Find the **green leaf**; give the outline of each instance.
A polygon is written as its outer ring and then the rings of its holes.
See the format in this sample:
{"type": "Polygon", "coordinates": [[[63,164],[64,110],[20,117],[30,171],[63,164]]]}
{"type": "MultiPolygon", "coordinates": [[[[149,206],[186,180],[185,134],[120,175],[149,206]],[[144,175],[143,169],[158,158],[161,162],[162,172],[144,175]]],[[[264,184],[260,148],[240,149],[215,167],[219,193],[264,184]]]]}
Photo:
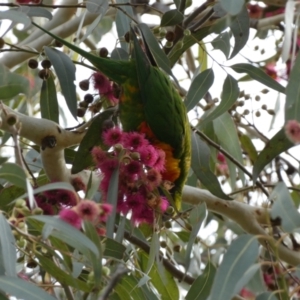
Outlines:
{"type": "Polygon", "coordinates": [[[242,9],[244,5],[244,1],[242,0],[221,0],[220,3],[223,9],[229,14],[233,16],[234,16],[241,12],[242,9]]]}
{"type": "Polygon", "coordinates": [[[126,250],[126,247],[122,244],[112,239],[108,238],[106,240],[104,254],[103,252],[104,257],[110,257],[121,260],[123,257],[126,250]]]}
{"type": "Polygon", "coordinates": [[[294,146],[295,146],[286,136],[285,131],[286,130],[282,129],[280,131],[276,133],[266,145],[264,149],[261,151],[256,160],[253,166],[253,182],[257,182],[256,181],[260,173],[266,165],[270,162],[276,157],[283,152],[294,146]]]}
{"type": "Polygon", "coordinates": [[[279,182],[274,189],[270,196],[270,200],[275,201],[271,209],[271,215],[272,219],[279,219],[281,226],[285,232],[291,232],[300,227],[300,215],[295,207],[291,196],[284,182],[279,182]]]}
{"type": "Polygon", "coordinates": [[[113,238],[115,223],[117,202],[118,198],[119,184],[119,167],[117,167],[113,172],[110,179],[107,195],[107,203],[111,204],[113,208],[113,209],[106,223],[106,236],[110,238],[113,238]]]}
{"type": "Polygon", "coordinates": [[[125,61],[129,60],[129,56],[128,52],[121,48],[118,48],[118,47],[114,49],[111,53],[111,54],[110,58],[114,60],[125,60],[125,61]]]}
{"type": "Polygon", "coordinates": [[[59,123],[59,111],[57,98],[57,94],[55,85],[54,80],[52,75],[50,75],[47,80],[43,80],[40,96],[40,100],[41,114],[42,118],[54,121],[54,122],[59,123]]]}
{"type": "Polygon", "coordinates": [[[24,189],[26,189],[27,188],[26,183],[26,175],[23,169],[16,164],[12,163],[4,163],[0,169],[0,178],[4,178],[5,179],[11,183],[15,185],[24,189]]]}
{"type": "Polygon", "coordinates": [[[248,40],[249,36],[249,28],[250,24],[248,12],[246,5],[244,5],[239,13],[230,24],[230,28],[233,34],[235,40],[235,44],[232,52],[230,58],[231,59],[239,53],[241,49],[245,46],[248,40]]]}
{"type": "MultiPolygon", "coordinates": [[[[241,148],[239,143],[238,134],[234,123],[230,115],[226,112],[213,121],[214,130],[217,137],[219,141],[221,146],[233,157],[243,166],[243,160],[241,148]]],[[[236,181],[236,165],[227,159],[226,159],[230,172],[231,183],[234,190],[236,181]]],[[[245,179],[243,171],[239,168],[239,175],[243,183],[245,179]]]]}
{"type": "Polygon", "coordinates": [[[216,269],[214,265],[210,262],[208,262],[202,274],[199,276],[197,278],[191,286],[185,299],[188,300],[204,300],[208,297],[211,290],[211,289],[216,272],[216,269]]]}
{"type": "Polygon", "coordinates": [[[16,261],[17,257],[16,254],[15,239],[12,233],[12,231],[9,225],[8,224],[6,219],[2,213],[0,213],[0,232],[1,232],[0,236],[1,258],[5,270],[5,274],[8,276],[16,277],[17,276],[16,267],[16,261]]]}
{"type": "Polygon", "coordinates": [[[201,127],[205,124],[209,123],[229,110],[238,98],[239,94],[239,89],[237,81],[230,75],[228,74],[224,82],[223,89],[221,97],[221,101],[219,105],[213,110],[209,114],[205,115],[205,118],[200,120],[200,127],[201,127]]]}
{"type": "Polygon", "coordinates": [[[276,297],[274,293],[269,292],[265,292],[263,293],[262,293],[256,297],[256,300],[278,300],[278,298],[276,297]]]}
{"type": "Polygon", "coordinates": [[[235,295],[239,293],[242,289],[243,287],[247,285],[250,280],[252,279],[255,274],[261,267],[262,266],[258,263],[249,267],[249,268],[238,281],[234,289],[233,295],[235,295]]]}
{"type": "Polygon", "coordinates": [[[0,99],[3,100],[8,100],[16,96],[21,93],[27,95],[29,91],[30,86],[29,84],[29,80],[26,78],[13,72],[11,72],[2,64],[0,64],[0,99]]]}
{"type": "Polygon", "coordinates": [[[138,287],[138,281],[134,276],[130,275],[127,275],[123,276],[118,284],[115,288],[116,292],[121,294],[122,293],[122,289],[121,291],[120,286],[127,291],[131,292],[130,293],[131,298],[130,299],[138,300],[142,300],[147,299],[145,294],[142,288],[138,287]]]}
{"type": "Polygon", "coordinates": [[[24,27],[26,27],[30,26],[31,22],[30,18],[25,14],[22,12],[15,9],[9,9],[11,10],[1,11],[0,12],[0,20],[10,20],[14,23],[16,24],[20,23],[24,25],[24,27]]]}
{"type": "Polygon", "coordinates": [[[101,284],[102,266],[101,259],[102,261],[102,248],[99,235],[96,230],[94,225],[92,223],[88,222],[84,222],[84,233],[85,231],[87,237],[95,244],[98,249],[98,257],[92,252],[90,252],[90,263],[91,263],[93,267],[94,273],[95,286],[99,286],[101,284]]]}
{"type": "Polygon", "coordinates": [[[242,63],[238,64],[236,64],[231,66],[231,67],[235,72],[240,73],[246,73],[253,79],[258,81],[275,90],[284,94],[285,92],[285,88],[262,70],[250,64],[242,63]]]}
{"type": "Polygon", "coordinates": [[[27,218],[28,221],[35,220],[45,223],[44,227],[47,226],[51,227],[51,235],[63,241],[74,248],[79,250],[83,254],[88,258],[91,250],[95,254],[98,259],[99,253],[98,249],[94,243],[86,236],[80,231],[74,227],[62,220],[56,217],[43,215],[41,216],[32,216],[27,218]]]}
{"type": "Polygon", "coordinates": [[[221,22],[224,20],[219,20],[221,21],[217,21],[211,26],[206,26],[188,36],[184,36],[183,40],[176,44],[171,50],[168,55],[170,66],[174,66],[174,65],[178,60],[183,53],[189,48],[200,41],[201,41],[207,36],[210,34],[215,32],[216,30],[221,31],[228,27],[227,23],[225,22],[221,22]],[[221,24],[221,28],[217,27],[221,24]]]}
{"type": "Polygon", "coordinates": [[[104,146],[101,137],[103,125],[105,121],[112,117],[115,112],[115,109],[108,109],[101,113],[96,117],[95,117],[93,121],[89,127],[83,139],[80,144],[75,156],[71,171],[73,175],[92,165],[93,165],[93,160],[90,152],[94,146],[104,146]]]}
{"type": "Polygon", "coordinates": [[[25,189],[23,188],[18,187],[14,185],[11,186],[3,188],[0,192],[0,209],[6,212],[7,212],[11,209],[11,205],[14,200],[18,198],[22,195],[24,194],[25,189]]]}
{"type": "Polygon", "coordinates": [[[257,160],[258,155],[255,147],[250,137],[247,135],[242,134],[242,135],[239,136],[239,139],[241,143],[241,145],[243,149],[249,156],[249,157],[253,163],[254,162],[257,160]]]}
{"type": "Polygon", "coordinates": [[[176,9],[172,9],[164,13],[162,17],[160,26],[164,27],[167,26],[173,26],[178,24],[182,22],[184,18],[183,14],[181,12],[176,9]]]}
{"type": "Polygon", "coordinates": [[[44,47],[44,50],[48,58],[51,62],[54,68],[60,83],[61,89],[66,101],[66,103],[71,113],[76,120],[77,118],[77,106],[76,87],[74,83],[75,79],[75,72],[76,70],[74,65],[70,58],[64,53],[55,49],[48,47],[44,47]]]}
{"type": "Polygon", "coordinates": [[[109,6],[107,0],[87,0],[86,3],[86,8],[90,13],[97,14],[105,15],[106,12],[109,6]]]}
{"type": "Polygon", "coordinates": [[[48,273],[52,276],[60,283],[77,289],[84,292],[90,292],[91,288],[87,283],[83,282],[83,281],[73,277],[69,274],[64,271],[59,267],[50,259],[43,255],[41,255],[37,253],[35,253],[35,255],[38,259],[42,269],[48,273]]]}
{"type": "Polygon", "coordinates": [[[0,276],[0,289],[4,292],[11,295],[21,299],[28,300],[53,300],[56,299],[43,290],[35,285],[25,280],[13,277],[5,276],[0,276]]]}
{"type": "Polygon", "coordinates": [[[24,14],[25,13],[27,16],[32,17],[42,17],[46,18],[50,20],[54,17],[52,15],[47,9],[41,7],[37,7],[31,6],[33,7],[25,6],[21,6],[20,8],[24,14]]]}
{"type": "Polygon", "coordinates": [[[195,134],[197,133],[192,133],[192,152],[191,165],[194,172],[203,185],[214,195],[225,200],[233,200],[225,194],[221,189],[219,181],[215,175],[210,169],[209,163],[210,159],[210,152],[209,147],[195,134]]]}
{"type": "Polygon", "coordinates": [[[199,74],[194,78],[188,91],[184,102],[188,111],[189,111],[194,108],[205,95],[214,82],[214,73],[212,69],[207,69],[199,74]]]}
{"type": "Polygon", "coordinates": [[[184,261],[185,261],[184,265],[186,270],[188,270],[190,265],[191,254],[194,244],[195,240],[197,236],[201,226],[205,219],[207,214],[207,210],[206,205],[207,204],[203,203],[202,204],[195,206],[191,212],[189,218],[189,223],[192,227],[192,231],[190,233],[189,239],[187,245],[185,253],[185,257],[184,261]]]}
{"type": "MultiPolygon", "coordinates": [[[[131,18],[134,19],[134,15],[132,7],[128,5],[124,5],[120,7],[122,7],[122,11],[118,9],[117,8],[116,17],[116,25],[117,29],[118,37],[121,38],[128,32],[130,32],[130,26],[131,18]]],[[[128,45],[125,41],[121,41],[120,44],[121,44],[121,48],[125,50],[126,51],[128,51],[128,45]]],[[[127,4],[129,0],[116,0],[116,4],[127,4]]]]}
{"type": "Polygon", "coordinates": [[[177,84],[177,80],[174,76],[171,69],[169,59],[167,55],[165,53],[160,47],[156,38],[152,32],[149,28],[147,24],[142,23],[138,25],[138,26],[141,31],[145,42],[149,48],[150,51],[153,56],[154,59],[158,66],[169,75],[172,76],[177,84]]]}
{"type": "Polygon", "coordinates": [[[285,121],[291,120],[295,120],[300,121],[300,86],[299,82],[300,70],[300,57],[298,54],[294,64],[294,65],[291,71],[286,89],[285,115],[285,121]]]}
{"type": "MultiPolygon", "coordinates": [[[[179,299],[179,292],[178,287],[176,283],[172,274],[165,270],[164,270],[163,274],[158,272],[158,270],[156,264],[154,264],[149,273],[149,277],[151,278],[151,282],[158,292],[159,293],[162,300],[170,300],[179,299]]],[[[148,262],[148,256],[145,252],[140,252],[139,255],[141,263],[141,267],[144,272],[145,272],[148,262]]]]}
{"type": "Polygon", "coordinates": [[[224,32],[218,35],[211,43],[214,48],[214,49],[218,49],[222,51],[227,60],[230,52],[230,36],[228,32],[224,32]]]}
{"type": "Polygon", "coordinates": [[[224,256],[223,260],[220,266],[217,271],[211,290],[210,299],[217,300],[231,300],[234,295],[235,289],[236,284],[258,257],[258,243],[255,237],[248,235],[242,235],[235,239],[231,244],[228,250],[224,256]]]}

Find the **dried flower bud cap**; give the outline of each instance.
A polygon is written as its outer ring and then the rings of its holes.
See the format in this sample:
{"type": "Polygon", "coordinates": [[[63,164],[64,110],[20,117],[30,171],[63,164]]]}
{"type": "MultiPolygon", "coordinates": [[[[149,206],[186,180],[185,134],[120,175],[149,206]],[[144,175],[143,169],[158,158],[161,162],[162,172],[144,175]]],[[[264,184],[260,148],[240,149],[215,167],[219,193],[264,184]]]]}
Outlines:
{"type": "Polygon", "coordinates": [[[11,126],[15,125],[17,121],[17,116],[13,114],[9,114],[7,117],[7,124],[11,126]]]}
{"type": "Polygon", "coordinates": [[[39,71],[38,76],[43,80],[45,80],[49,78],[49,73],[47,69],[43,69],[39,71]]]}
{"type": "Polygon", "coordinates": [[[84,101],[89,104],[93,102],[94,98],[92,94],[86,94],[84,97],[84,101]]]}
{"type": "Polygon", "coordinates": [[[170,42],[173,42],[175,37],[175,33],[172,31],[167,31],[166,35],[165,36],[166,40],[170,42]]]}
{"type": "Polygon", "coordinates": [[[84,117],[86,111],[87,110],[81,107],[77,109],[77,116],[80,117],[84,117]]]}
{"type": "Polygon", "coordinates": [[[0,49],[2,49],[4,47],[5,43],[4,39],[2,38],[0,38],[0,49]]]}

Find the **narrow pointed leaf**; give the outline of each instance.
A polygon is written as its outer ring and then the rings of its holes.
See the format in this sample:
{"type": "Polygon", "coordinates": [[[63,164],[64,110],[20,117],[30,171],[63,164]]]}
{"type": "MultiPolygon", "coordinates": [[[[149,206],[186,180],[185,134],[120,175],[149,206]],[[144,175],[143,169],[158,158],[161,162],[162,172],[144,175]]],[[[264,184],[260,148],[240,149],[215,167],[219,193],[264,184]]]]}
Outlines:
{"type": "Polygon", "coordinates": [[[285,113],[285,121],[291,120],[295,120],[300,121],[300,86],[299,82],[300,70],[300,57],[298,54],[293,67],[291,73],[289,77],[288,84],[286,88],[286,92],[285,113]]]}
{"type": "Polygon", "coordinates": [[[243,287],[247,285],[248,283],[259,269],[261,268],[261,265],[258,263],[249,267],[249,268],[238,281],[234,289],[233,295],[239,294],[243,287]]]}
{"type": "Polygon", "coordinates": [[[194,172],[203,185],[213,194],[218,197],[227,200],[233,200],[225,194],[221,189],[219,181],[215,175],[210,169],[209,163],[210,159],[210,151],[208,146],[194,133],[192,133],[192,152],[191,165],[194,172]]]}
{"type": "Polygon", "coordinates": [[[189,111],[194,108],[205,95],[214,82],[214,73],[212,69],[207,69],[196,76],[193,80],[186,96],[185,103],[187,110],[188,111],[189,111]]]}
{"type": "Polygon", "coordinates": [[[229,110],[236,101],[238,99],[239,93],[239,89],[237,81],[230,75],[228,74],[224,82],[223,89],[221,97],[221,101],[220,103],[210,114],[206,115],[204,119],[200,121],[200,126],[203,126],[209,122],[210,122],[229,110]]]}
{"type": "Polygon", "coordinates": [[[5,275],[15,277],[17,276],[16,267],[16,261],[17,257],[16,254],[15,239],[12,233],[12,231],[9,225],[8,224],[6,219],[2,213],[0,213],[0,232],[1,232],[0,236],[1,258],[3,260],[2,263],[4,267],[5,271],[5,275]]]}
{"type": "Polygon", "coordinates": [[[209,295],[213,282],[216,273],[216,269],[215,267],[212,263],[208,262],[203,272],[194,282],[190,288],[187,295],[185,299],[188,300],[206,300],[209,295]]]}
{"type": "Polygon", "coordinates": [[[99,235],[96,230],[95,226],[89,222],[84,222],[84,231],[87,237],[95,244],[98,249],[98,255],[95,255],[91,250],[90,252],[90,256],[89,260],[92,266],[93,266],[94,276],[95,285],[98,286],[101,284],[102,266],[101,259],[102,261],[102,248],[99,235]]]}
{"type": "Polygon", "coordinates": [[[286,232],[291,232],[300,227],[300,215],[295,206],[292,199],[290,194],[286,186],[283,182],[279,182],[275,188],[270,196],[270,200],[275,201],[271,209],[271,215],[272,219],[279,219],[282,229],[286,232]]]}
{"type": "Polygon", "coordinates": [[[231,15],[234,16],[241,12],[242,9],[244,5],[244,1],[242,0],[221,0],[220,3],[223,9],[231,15]]]}
{"type": "Polygon", "coordinates": [[[0,100],[8,100],[16,96],[21,93],[24,94],[28,94],[29,88],[29,80],[26,78],[22,76],[15,73],[9,71],[4,65],[0,63],[0,100]]]}
{"type": "Polygon", "coordinates": [[[20,299],[29,300],[54,300],[55,298],[50,295],[42,289],[31,283],[22,279],[6,276],[0,276],[0,289],[4,292],[16,297],[20,299]]]}
{"type": "Polygon", "coordinates": [[[275,294],[276,293],[267,292],[263,292],[265,293],[262,293],[255,298],[255,300],[278,300],[278,299],[275,294]]]}
{"type": "Polygon", "coordinates": [[[138,25],[138,26],[142,33],[143,37],[145,41],[149,47],[149,49],[155,60],[158,66],[169,75],[173,77],[176,83],[178,81],[177,80],[174,76],[171,69],[169,59],[165,53],[160,47],[155,36],[154,36],[152,32],[149,28],[147,24],[142,23],[138,25]]]}
{"type": "Polygon", "coordinates": [[[236,284],[258,257],[258,249],[259,251],[258,243],[255,237],[248,235],[240,235],[237,239],[233,241],[225,255],[221,264],[217,271],[211,291],[210,298],[212,300],[231,300],[234,295],[234,289],[236,284]]]}
{"type": "Polygon", "coordinates": [[[244,73],[248,74],[251,78],[258,81],[275,90],[284,94],[285,92],[285,88],[262,70],[250,64],[242,63],[238,64],[236,64],[231,66],[231,67],[235,72],[240,73],[244,73]]]}
{"type": "Polygon", "coordinates": [[[113,208],[113,209],[106,223],[106,236],[110,238],[113,238],[115,222],[116,215],[117,211],[116,210],[118,197],[119,181],[119,167],[117,167],[113,172],[110,179],[107,195],[107,203],[111,204],[113,208]]]}
{"type": "MultiPolygon", "coordinates": [[[[174,279],[173,275],[168,272],[169,271],[164,270],[164,274],[159,273],[156,264],[154,264],[149,273],[149,277],[151,278],[151,282],[153,285],[157,290],[160,295],[162,300],[169,300],[180,299],[179,294],[178,286],[174,279]]],[[[139,256],[141,263],[141,267],[144,272],[145,272],[148,262],[148,255],[143,252],[139,252],[139,256]]]]}
{"type": "MultiPolygon", "coordinates": [[[[243,160],[241,148],[239,143],[238,134],[234,123],[230,115],[226,112],[213,121],[214,129],[215,129],[215,133],[219,141],[221,146],[233,157],[243,166],[243,160]]],[[[236,179],[236,170],[237,166],[227,159],[227,163],[229,168],[231,177],[232,185],[234,187],[236,179]]],[[[239,175],[243,183],[245,179],[243,171],[239,168],[239,175]]]]}
{"type": "Polygon", "coordinates": [[[225,33],[222,33],[212,41],[212,47],[213,45],[214,49],[218,49],[222,51],[227,60],[230,52],[230,36],[228,32],[223,32],[225,33]]]}
{"type": "Polygon", "coordinates": [[[122,244],[112,239],[108,238],[107,238],[103,255],[105,257],[111,257],[119,260],[122,259],[126,250],[126,247],[122,244]]]}
{"type": "Polygon", "coordinates": [[[230,58],[231,59],[239,53],[241,49],[245,46],[247,42],[249,37],[249,33],[250,23],[248,11],[246,5],[244,4],[240,12],[239,13],[230,24],[230,28],[233,34],[235,40],[235,44],[232,52],[230,58]]]}
{"type": "Polygon", "coordinates": [[[196,238],[200,229],[200,228],[206,217],[207,212],[206,205],[207,204],[203,203],[202,204],[195,206],[193,210],[191,211],[189,219],[189,223],[192,227],[192,231],[190,233],[189,239],[187,245],[185,253],[185,269],[187,270],[189,269],[191,254],[194,244],[196,238]]]}
{"type": "Polygon", "coordinates": [[[96,14],[100,14],[105,15],[106,12],[109,6],[108,4],[108,0],[87,0],[86,3],[86,9],[91,13],[96,14]]]}
{"type": "Polygon", "coordinates": [[[45,52],[48,58],[51,62],[54,68],[60,83],[61,89],[66,101],[66,103],[72,115],[77,119],[77,106],[76,87],[74,83],[75,79],[75,72],[76,70],[74,65],[70,58],[64,53],[55,49],[48,47],[44,47],[45,52]]]}
{"type": "Polygon", "coordinates": [[[253,182],[257,182],[256,181],[260,173],[267,164],[269,163],[276,157],[283,152],[294,146],[294,145],[286,136],[284,129],[281,129],[280,131],[276,133],[266,145],[264,149],[261,151],[256,160],[253,166],[253,182]]]}
{"type": "Polygon", "coordinates": [[[130,291],[131,299],[138,300],[142,300],[147,299],[143,289],[138,287],[138,280],[132,275],[126,275],[124,276],[123,276],[118,284],[115,289],[118,293],[119,286],[122,286],[125,290],[130,291]]]}
{"type": "Polygon", "coordinates": [[[40,264],[41,264],[41,268],[52,276],[60,283],[80,290],[81,291],[86,292],[90,292],[91,288],[88,284],[78,279],[73,277],[69,274],[64,271],[54,263],[51,259],[37,253],[35,254],[38,259],[40,264]]]}
{"type": "Polygon", "coordinates": [[[99,252],[95,244],[85,235],[80,231],[74,227],[60,219],[56,217],[48,216],[42,215],[44,216],[32,216],[28,218],[29,223],[31,221],[30,219],[36,220],[45,223],[46,226],[50,226],[53,230],[52,229],[51,235],[63,241],[69,245],[83,253],[85,256],[89,257],[89,251],[92,251],[98,258],[99,252]]]}
{"type": "Polygon", "coordinates": [[[26,175],[23,169],[16,164],[12,163],[4,163],[0,169],[0,178],[6,179],[8,181],[13,184],[17,186],[25,189],[27,188],[26,181],[26,175]]]}
{"type": "MultiPolygon", "coordinates": [[[[131,19],[127,16],[134,18],[134,15],[132,7],[128,5],[125,5],[121,7],[123,11],[118,10],[117,8],[116,17],[116,24],[118,36],[120,38],[124,36],[127,32],[130,32],[130,25],[131,19]]],[[[125,50],[126,52],[128,49],[128,45],[125,41],[121,41],[121,48],[125,50]]],[[[127,4],[129,0],[116,0],[116,4],[127,4]]]]}
{"type": "Polygon", "coordinates": [[[20,23],[24,25],[25,28],[29,26],[31,23],[31,21],[29,17],[24,13],[15,9],[9,9],[11,10],[1,11],[0,12],[0,20],[9,20],[16,24],[20,23]]]}
{"type": "Polygon", "coordinates": [[[32,17],[44,17],[50,20],[53,18],[53,17],[49,10],[46,9],[41,7],[37,7],[21,6],[20,8],[22,12],[26,14],[27,16],[32,17]]]}
{"type": "Polygon", "coordinates": [[[56,89],[53,77],[49,75],[49,79],[43,80],[40,96],[40,100],[41,114],[42,118],[51,120],[57,123],[59,123],[59,112],[56,89]]]}
{"type": "Polygon", "coordinates": [[[79,146],[79,148],[75,155],[71,171],[73,175],[92,165],[93,164],[93,160],[90,152],[94,146],[104,146],[102,142],[101,135],[104,122],[112,116],[115,110],[106,110],[95,117],[79,146]]]}
{"type": "Polygon", "coordinates": [[[174,10],[170,10],[163,14],[161,21],[160,27],[161,26],[163,27],[168,26],[173,26],[178,24],[182,22],[184,17],[182,13],[176,9],[172,9],[174,10]]]}
{"type": "Polygon", "coordinates": [[[256,149],[250,137],[247,135],[242,134],[242,135],[239,136],[239,139],[241,143],[241,145],[243,149],[248,155],[252,162],[255,162],[258,156],[256,149]]]}

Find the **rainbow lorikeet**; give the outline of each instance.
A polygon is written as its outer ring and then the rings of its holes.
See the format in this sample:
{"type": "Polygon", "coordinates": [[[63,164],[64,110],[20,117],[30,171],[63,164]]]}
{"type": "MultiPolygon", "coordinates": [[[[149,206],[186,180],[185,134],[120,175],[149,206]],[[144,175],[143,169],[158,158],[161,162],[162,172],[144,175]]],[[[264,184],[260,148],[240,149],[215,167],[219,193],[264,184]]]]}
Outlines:
{"type": "Polygon", "coordinates": [[[190,168],[191,146],[190,127],[185,106],[178,92],[168,77],[157,67],[152,65],[140,45],[133,31],[134,50],[133,59],[126,61],[118,61],[105,58],[99,57],[87,52],[34,24],[41,29],[60,42],[85,58],[111,80],[115,82],[121,86],[121,92],[119,100],[119,109],[120,119],[124,131],[136,131],[144,134],[151,143],[156,147],[163,150],[166,155],[165,166],[165,170],[162,174],[162,179],[170,182],[175,185],[170,191],[175,202],[175,206],[179,211],[181,204],[181,194],[190,168]]]}

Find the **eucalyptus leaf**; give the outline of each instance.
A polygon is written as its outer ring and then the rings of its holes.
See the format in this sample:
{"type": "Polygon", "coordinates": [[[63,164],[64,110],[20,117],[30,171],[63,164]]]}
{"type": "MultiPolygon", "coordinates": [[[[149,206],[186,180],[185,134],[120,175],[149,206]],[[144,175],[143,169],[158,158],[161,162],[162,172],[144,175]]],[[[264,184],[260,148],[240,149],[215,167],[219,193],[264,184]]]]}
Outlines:
{"type": "Polygon", "coordinates": [[[243,63],[239,63],[239,64],[232,65],[231,67],[235,72],[240,73],[246,73],[253,79],[258,81],[275,90],[284,94],[285,92],[285,88],[262,70],[250,64],[243,63]]]}
{"type": "Polygon", "coordinates": [[[272,192],[270,196],[270,200],[275,201],[271,209],[271,215],[272,219],[276,219],[280,222],[282,229],[286,232],[292,232],[296,229],[300,227],[300,215],[296,208],[294,204],[291,196],[284,182],[279,182],[275,188],[272,192]]]}
{"type": "MultiPolygon", "coordinates": [[[[230,25],[230,28],[234,38],[235,42],[235,44],[232,52],[230,58],[231,59],[239,53],[242,48],[243,50],[243,48],[247,42],[249,37],[249,33],[250,23],[248,11],[246,6],[244,3],[241,10],[238,14],[233,20],[230,25]]],[[[241,0],[238,0],[238,3],[241,3],[241,0]]],[[[224,0],[227,1],[231,1],[229,0],[224,0]]]]}
{"type": "Polygon", "coordinates": [[[109,6],[108,1],[109,0],[87,0],[86,3],[86,8],[88,11],[89,12],[93,14],[101,14],[103,17],[107,11],[109,6]]]}
{"type": "Polygon", "coordinates": [[[237,81],[230,75],[228,74],[224,82],[223,87],[221,98],[221,101],[219,105],[207,115],[204,116],[206,117],[200,120],[200,125],[201,127],[205,124],[212,121],[223,114],[224,113],[228,111],[236,101],[238,99],[239,93],[239,89],[237,81]]]}
{"type": "Polygon", "coordinates": [[[109,238],[106,239],[105,247],[103,255],[105,257],[111,257],[118,260],[122,259],[124,255],[126,248],[122,243],[121,245],[121,243],[109,238]]]}
{"type": "Polygon", "coordinates": [[[212,47],[213,45],[214,49],[218,49],[222,51],[227,60],[230,52],[230,36],[228,32],[224,32],[218,35],[212,42],[212,47]]]}
{"type": "Polygon", "coordinates": [[[43,80],[40,96],[40,100],[41,114],[42,118],[51,120],[57,123],[59,123],[59,110],[58,105],[57,94],[55,85],[54,80],[52,75],[50,75],[47,79],[43,80]]]}
{"type": "Polygon", "coordinates": [[[253,166],[253,182],[257,182],[256,181],[260,173],[267,164],[269,163],[276,157],[283,152],[294,146],[295,146],[287,137],[284,129],[282,129],[278,132],[277,132],[265,146],[258,156],[253,166]]]}
{"type": "Polygon", "coordinates": [[[77,118],[77,106],[76,87],[74,83],[75,79],[75,72],[76,70],[74,65],[70,58],[64,53],[55,49],[48,47],[44,47],[45,52],[48,58],[51,62],[54,68],[60,83],[61,89],[66,101],[66,103],[71,113],[76,120],[77,118]]]}
{"type": "Polygon", "coordinates": [[[248,235],[241,235],[235,240],[231,243],[229,248],[225,254],[222,262],[216,273],[213,284],[211,289],[210,300],[231,300],[235,293],[235,287],[237,283],[250,267],[258,257],[258,249],[259,251],[258,243],[255,237],[248,235]]]}
{"type": "Polygon", "coordinates": [[[1,231],[0,237],[1,257],[2,263],[4,267],[5,273],[8,276],[15,277],[17,276],[16,267],[16,262],[17,258],[15,244],[15,239],[12,233],[11,227],[8,224],[7,220],[1,212],[0,215],[0,233],[1,231]]]}
{"type": "Polygon", "coordinates": [[[233,16],[234,16],[241,12],[242,9],[244,5],[244,0],[221,0],[220,3],[223,9],[229,14],[233,16]]]}
{"type": "Polygon", "coordinates": [[[216,272],[216,267],[210,262],[208,262],[202,274],[198,276],[190,288],[187,294],[185,299],[188,300],[206,300],[209,295],[213,282],[216,272]]]}
{"type": "Polygon", "coordinates": [[[188,111],[189,111],[194,108],[205,95],[214,82],[214,73],[212,69],[207,69],[196,76],[193,80],[187,94],[184,102],[188,111]]]}
{"type": "Polygon", "coordinates": [[[184,18],[183,14],[179,11],[176,9],[172,9],[174,10],[170,10],[164,13],[162,17],[160,26],[164,27],[169,26],[173,26],[178,24],[182,22],[184,18]]]}
{"type": "Polygon", "coordinates": [[[10,72],[4,65],[0,63],[0,100],[8,100],[16,96],[21,93],[27,95],[29,92],[30,87],[28,79],[22,76],[15,73],[10,72]]]}
{"type": "Polygon", "coordinates": [[[128,52],[121,48],[118,48],[118,47],[114,49],[111,53],[111,54],[110,58],[116,60],[129,60],[129,56],[128,52]]]}
{"type": "Polygon", "coordinates": [[[4,178],[5,179],[11,183],[21,188],[26,189],[27,189],[26,180],[26,175],[24,171],[21,167],[16,164],[12,163],[5,163],[1,166],[0,171],[0,178],[4,178]]]}
{"type": "Polygon", "coordinates": [[[113,209],[106,223],[106,236],[110,238],[113,238],[115,224],[116,214],[116,210],[118,197],[119,183],[119,167],[117,167],[112,173],[109,184],[107,195],[107,203],[111,204],[113,208],[113,209]]]}
{"type": "Polygon", "coordinates": [[[210,159],[210,152],[209,147],[195,134],[197,133],[192,133],[192,152],[191,165],[194,172],[203,185],[214,195],[225,200],[233,200],[225,194],[221,189],[219,181],[215,175],[210,169],[209,163],[210,159]]]}
{"type": "Polygon", "coordinates": [[[257,300],[278,300],[278,299],[274,293],[268,292],[264,292],[260,294],[254,299],[257,300]]]}
{"type": "Polygon", "coordinates": [[[300,70],[300,57],[298,54],[297,56],[294,65],[291,71],[286,89],[285,115],[285,121],[291,120],[295,120],[300,121],[300,86],[299,82],[300,70]]]}
{"type": "Polygon", "coordinates": [[[31,24],[31,20],[30,19],[27,15],[20,11],[16,9],[9,9],[11,10],[0,11],[0,20],[9,20],[16,24],[20,23],[24,25],[25,28],[29,26],[31,24]]]}
{"type": "Polygon", "coordinates": [[[49,19],[47,20],[52,20],[53,17],[50,11],[44,8],[40,7],[36,7],[32,6],[33,7],[27,6],[22,6],[21,5],[20,10],[28,16],[31,17],[43,17],[49,19]]]}
{"type": "Polygon", "coordinates": [[[0,276],[0,287],[1,291],[21,299],[28,300],[54,300],[55,298],[51,296],[51,295],[35,285],[34,284],[19,278],[6,276],[0,276]]]}

